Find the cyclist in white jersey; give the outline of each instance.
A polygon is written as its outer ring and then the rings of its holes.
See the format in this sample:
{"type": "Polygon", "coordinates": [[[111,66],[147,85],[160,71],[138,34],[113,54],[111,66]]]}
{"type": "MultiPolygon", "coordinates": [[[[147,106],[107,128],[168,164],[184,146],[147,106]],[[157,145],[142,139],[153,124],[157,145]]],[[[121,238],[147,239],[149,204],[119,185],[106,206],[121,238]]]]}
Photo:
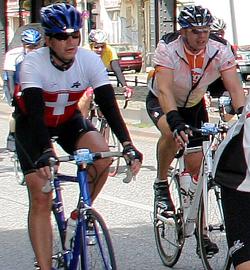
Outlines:
{"type": "MultiPolygon", "coordinates": [[[[41,45],[41,33],[35,29],[31,28],[28,28],[21,32],[21,38],[22,46],[10,50],[6,53],[5,58],[4,64],[3,79],[4,83],[3,88],[5,95],[6,100],[9,105],[13,106],[13,101],[15,90],[17,91],[17,88],[20,87],[19,81],[19,77],[20,67],[25,55],[35,49],[39,48],[41,45]]],[[[10,124],[10,128],[9,133],[7,139],[7,146],[6,148],[10,151],[15,151],[14,124],[14,120],[12,115],[9,122],[10,124]]]]}
{"type": "MultiPolygon", "coordinates": [[[[225,41],[216,39],[210,36],[210,28],[213,18],[209,10],[200,6],[190,6],[184,8],[180,13],[178,20],[181,27],[180,31],[174,33],[170,33],[162,37],[155,51],[154,60],[155,69],[153,74],[148,81],[149,91],[146,101],[146,107],[149,115],[154,123],[161,133],[157,146],[157,177],[154,184],[155,196],[156,203],[165,204],[167,210],[172,211],[174,206],[171,200],[168,188],[168,179],[167,179],[169,167],[173,160],[177,150],[186,144],[190,147],[202,144],[202,138],[194,137],[187,133],[186,125],[189,125],[200,128],[202,122],[208,122],[208,117],[203,98],[209,84],[221,76],[227,89],[230,93],[233,101],[233,108],[236,111],[244,105],[245,100],[244,93],[237,76],[235,65],[235,57],[225,41]]],[[[194,181],[197,177],[202,156],[202,152],[189,154],[186,158],[187,169],[193,177],[194,181]]],[[[207,243],[206,250],[210,252],[218,252],[218,247],[207,238],[207,243]]]]}
{"type": "MultiPolygon", "coordinates": [[[[41,48],[28,54],[23,61],[20,75],[21,83],[21,93],[16,110],[16,145],[18,157],[25,177],[29,193],[30,204],[29,219],[29,233],[33,249],[39,265],[42,270],[51,270],[52,243],[50,217],[52,194],[46,194],[42,192],[42,188],[50,176],[49,163],[49,157],[56,157],[50,138],[56,136],[56,140],[67,153],[71,153],[78,148],[88,148],[92,151],[109,151],[108,146],[103,136],[99,134],[90,122],[83,118],[77,106],[78,101],[87,87],[93,87],[96,101],[112,129],[124,147],[123,152],[127,153],[134,152],[134,159],[131,163],[131,170],[134,175],[138,173],[141,165],[142,155],[133,145],[130,136],[120,112],[114,94],[114,90],[110,84],[106,70],[100,58],[94,53],[79,47],[80,41],[80,30],[82,26],[81,14],[72,5],[61,3],[50,5],[41,9],[41,22],[45,32],[45,40],[47,47],[41,48]]],[[[107,179],[110,160],[98,160],[89,169],[89,175],[99,180],[90,186],[93,201],[96,197],[107,179]]]]}

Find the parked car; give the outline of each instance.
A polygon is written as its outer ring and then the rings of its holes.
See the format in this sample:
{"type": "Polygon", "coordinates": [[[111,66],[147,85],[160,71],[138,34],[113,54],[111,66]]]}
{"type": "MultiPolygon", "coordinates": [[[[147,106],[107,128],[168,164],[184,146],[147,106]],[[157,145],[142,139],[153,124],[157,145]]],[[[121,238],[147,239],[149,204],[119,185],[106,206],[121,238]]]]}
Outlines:
{"type": "Polygon", "coordinates": [[[246,45],[242,46],[234,46],[236,50],[236,57],[240,72],[241,72],[242,78],[245,82],[248,78],[247,78],[249,74],[250,76],[250,45],[246,45]]]}
{"type": "Polygon", "coordinates": [[[142,65],[142,54],[141,52],[134,49],[133,46],[132,46],[128,44],[110,44],[116,51],[119,58],[119,62],[122,70],[123,71],[135,70],[136,72],[140,72],[142,65]]]}

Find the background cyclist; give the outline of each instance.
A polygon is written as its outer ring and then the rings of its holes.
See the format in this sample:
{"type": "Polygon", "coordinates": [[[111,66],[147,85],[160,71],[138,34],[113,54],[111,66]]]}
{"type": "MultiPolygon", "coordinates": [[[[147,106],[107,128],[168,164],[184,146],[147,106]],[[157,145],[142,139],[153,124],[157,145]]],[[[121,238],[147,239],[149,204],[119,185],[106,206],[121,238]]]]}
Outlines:
{"type": "MultiPolygon", "coordinates": [[[[141,165],[142,155],[133,145],[128,131],[120,113],[114,94],[113,88],[109,81],[106,69],[101,60],[96,54],[83,48],[77,47],[80,43],[80,30],[82,26],[81,14],[72,5],[61,3],[50,5],[41,9],[41,22],[45,32],[45,41],[47,46],[34,51],[28,54],[23,61],[20,75],[21,81],[22,96],[16,111],[16,147],[18,156],[25,178],[28,187],[30,204],[28,221],[30,238],[35,255],[41,270],[51,270],[52,240],[52,233],[50,221],[52,194],[44,194],[41,189],[50,177],[49,158],[56,156],[50,140],[51,136],[57,136],[57,141],[66,152],[72,154],[76,148],[88,148],[92,151],[109,151],[108,146],[103,136],[97,132],[90,122],[82,117],[77,108],[77,104],[85,89],[90,86],[94,89],[95,100],[100,107],[111,128],[124,147],[124,153],[133,153],[135,158],[131,164],[132,173],[137,174],[141,165]]],[[[99,181],[92,181],[90,187],[93,201],[108,178],[108,169],[111,159],[95,161],[95,164],[88,169],[89,176],[99,181]]]]}
{"type": "MultiPolygon", "coordinates": [[[[160,137],[157,144],[157,177],[154,184],[155,197],[156,203],[160,202],[165,205],[168,210],[173,210],[173,206],[168,189],[168,179],[167,179],[169,167],[178,148],[183,147],[187,142],[190,147],[202,144],[202,138],[196,137],[191,137],[186,134],[186,124],[199,128],[202,122],[208,122],[208,117],[203,98],[209,84],[221,76],[227,89],[230,93],[233,101],[233,106],[235,110],[244,105],[244,94],[237,76],[235,60],[234,56],[232,52],[225,41],[210,38],[210,28],[213,18],[209,10],[200,6],[190,6],[183,9],[180,13],[178,19],[181,29],[177,32],[168,34],[162,37],[156,49],[154,57],[155,71],[153,76],[149,81],[149,91],[146,101],[146,105],[148,113],[154,123],[161,133],[160,137]]],[[[190,154],[186,158],[187,169],[196,180],[203,154],[199,152],[190,154]]],[[[218,247],[207,238],[207,243],[206,248],[207,252],[218,252],[218,247]]]]}
{"type": "MultiPolygon", "coordinates": [[[[127,86],[126,80],[124,74],[123,74],[119,63],[119,59],[117,55],[116,51],[111,45],[107,44],[107,41],[108,37],[106,32],[100,29],[92,29],[89,34],[89,43],[90,49],[100,56],[104,64],[108,71],[113,71],[116,77],[118,82],[121,84],[124,89],[124,94],[126,98],[131,98],[134,91],[133,88],[127,86]]],[[[79,109],[80,107],[82,113],[85,117],[88,115],[88,111],[90,104],[91,100],[91,96],[90,92],[86,91],[81,99],[79,103],[79,109]]]]}
{"type": "MultiPolygon", "coordinates": [[[[23,60],[26,54],[31,51],[40,47],[41,45],[41,36],[40,32],[32,28],[28,28],[21,33],[21,38],[22,46],[12,49],[6,53],[5,58],[4,64],[3,79],[4,83],[3,88],[5,95],[5,97],[9,105],[13,106],[13,98],[15,89],[20,87],[19,77],[20,67],[23,60]]],[[[13,152],[15,148],[14,137],[14,120],[11,115],[10,124],[10,130],[7,139],[7,149],[13,152]]]]}

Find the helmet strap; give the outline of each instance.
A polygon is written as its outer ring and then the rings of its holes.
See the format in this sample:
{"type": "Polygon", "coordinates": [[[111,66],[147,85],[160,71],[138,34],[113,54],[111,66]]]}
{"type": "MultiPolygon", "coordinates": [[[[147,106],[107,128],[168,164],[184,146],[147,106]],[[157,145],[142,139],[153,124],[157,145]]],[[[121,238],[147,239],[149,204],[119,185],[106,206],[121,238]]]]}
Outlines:
{"type": "Polygon", "coordinates": [[[72,65],[74,61],[74,58],[70,59],[72,60],[66,61],[60,58],[52,48],[50,48],[50,59],[52,64],[58,69],[62,71],[65,71],[69,69],[72,65]],[[63,63],[60,65],[56,63],[54,58],[58,59],[58,60],[63,63]]]}

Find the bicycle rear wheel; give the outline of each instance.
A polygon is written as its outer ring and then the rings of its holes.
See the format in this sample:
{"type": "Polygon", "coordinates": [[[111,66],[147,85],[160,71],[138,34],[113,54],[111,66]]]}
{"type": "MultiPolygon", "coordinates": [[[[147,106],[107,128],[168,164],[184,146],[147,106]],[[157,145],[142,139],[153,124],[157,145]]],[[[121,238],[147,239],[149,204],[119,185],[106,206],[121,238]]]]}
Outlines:
{"type": "Polygon", "coordinates": [[[154,232],[157,249],[160,257],[164,265],[170,267],[174,266],[177,262],[181,254],[185,239],[184,236],[184,227],[183,214],[182,210],[180,189],[178,179],[178,175],[174,174],[171,178],[169,185],[170,192],[175,208],[175,212],[166,212],[155,200],[154,205],[154,232]]]}
{"type": "Polygon", "coordinates": [[[25,179],[23,173],[21,169],[20,163],[17,156],[16,152],[14,152],[12,158],[13,163],[14,167],[14,171],[16,180],[17,180],[18,184],[23,185],[25,185],[25,179]]]}
{"type": "Polygon", "coordinates": [[[52,218],[52,222],[53,244],[52,249],[53,247],[52,253],[53,251],[52,258],[52,265],[55,269],[62,270],[67,269],[65,265],[64,266],[63,248],[63,244],[65,240],[65,230],[64,232],[62,228],[58,228],[63,225],[60,223],[62,222],[61,220],[57,220],[58,217],[58,219],[60,218],[56,211],[57,211],[54,205],[52,207],[52,213],[53,211],[52,218]]]}
{"type": "Polygon", "coordinates": [[[226,270],[231,269],[231,261],[229,257],[225,228],[223,213],[222,211],[220,187],[214,183],[210,185],[208,190],[207,201],[207,213],[205,212],[204,201],[203,195],[201,198],[200,207],[198,217],[198,241],[200,252],[200,256],[205,270],[226,270]],[[216,253],[207,253],[206,248],[206,240],[203,236],[207,235],[211,241],[217,245],[220,250],[216,253]]]}
{"type": "MultiPolygon", "coordinates": [[[[108,230],[104,221],[98,212],[93,209],[89,209],[86,214],[87,218],[87,224],[92,226],[91,233],[87,230],[85,234],[85,241],[83,241],[87,244],[82,247],[86,249],[81,251],[83,255],[85,251],[87,262],[87,269],[83,268],[79,268],[77,269],[92,270],[116,270],[116,264],[114,252],[110,236],[108,230]],[[91,236],[91,241],[90,239],[91,236]]],[[[81,263],[83,258],[78,261],[81,263]]]]}

